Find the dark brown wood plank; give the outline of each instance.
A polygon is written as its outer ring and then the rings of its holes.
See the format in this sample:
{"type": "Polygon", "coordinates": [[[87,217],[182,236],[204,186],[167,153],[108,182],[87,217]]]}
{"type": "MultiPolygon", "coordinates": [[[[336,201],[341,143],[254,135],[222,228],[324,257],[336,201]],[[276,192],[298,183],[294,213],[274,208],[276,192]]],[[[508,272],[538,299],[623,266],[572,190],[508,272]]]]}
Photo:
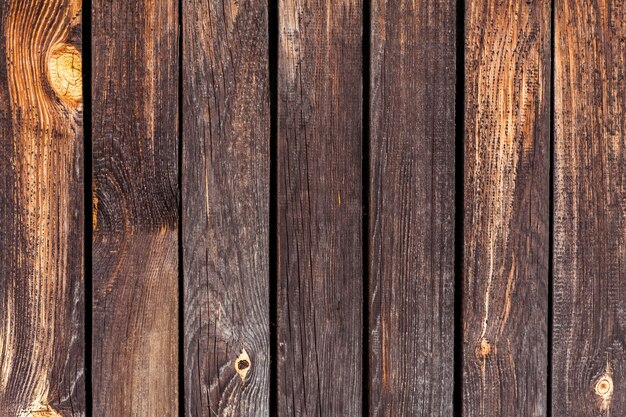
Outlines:
{"type": "Polygon", "coordinates": [[[269,165],[270,161],[269,140],[270,118],[268,64],[268,3],[264,0],[242,0],[238,2],[185,0],[183,4],[183,174],[183,240],[185,327],[185,410],[187,416],[269,416],[270,370],[269,297],[269,165]]]}
{"type": "Polygon", "coordinates": [[[599,416],[626,416],[626,263],[624,259],[626,248],[626,98],[626,5],[623,1],[557,0],[555,4],[555,64],[554,241],[553,394],[552,415],[556,417],[599,416]]]}
{"type": "Polygon", "coordinates": [[[374,0],[372,4],[371,75],[370,219],[369,223],[370,243],[370,415],[378,417],[393,416],[452,416],[454,328],[455,100],[455,70],[456,1],[439,2],[399,0],[374,0]]]}
{"type": "Polygon", "coordinates": [[[82,81],[81,66],[81,1],[68,1],[0,0],[0,384],[0,414],[8,416],[83,416],[85,412],[84,371],[84,315],[83,266],[84,230],[82,81]]]}
{"type": "Polygon", "coordinates": [[[465,83],[465,185],[463,293],[463,416],[545,416],[547,412],[547,363],[548,271],[550,104],[550,1],[472,0],[466,6],[465,83]]]}
{"type": "Polygon", "coordinates": [[[94,210],[93,255],[93,412],[99,416],[174,416],[178,415],[178,240],[177,235],[178,211],[177,146],[178,94],[178,3],[174,1],[140,0],[112,2],[104,0],[94,0],[92,13],[93,95],[93,206],[94,210]]]}
{"type": "Polygon", "coordinates": [[[278,130],[277,168],[278,210],[278,409],[278,416],[361,416],[362,404],[363,271],[362,246],[362,2],[354,0],[323,2],[308,0],[283,0],[279,8],[278,130]]]}

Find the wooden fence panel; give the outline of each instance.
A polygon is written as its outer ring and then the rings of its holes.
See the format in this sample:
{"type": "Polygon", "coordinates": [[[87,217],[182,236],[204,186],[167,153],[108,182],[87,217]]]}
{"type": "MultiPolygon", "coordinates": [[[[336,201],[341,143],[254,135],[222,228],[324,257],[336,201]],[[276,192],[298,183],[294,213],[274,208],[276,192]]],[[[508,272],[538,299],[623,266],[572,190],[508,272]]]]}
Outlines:
{"type": "Polygon", "coordinates": [[[93,95],[93,344],[93,413],[98,416],[176,416],[178,412],[178,304],[178,153],[178,2],[154,0],[120,1],[94,0],[92,13],[93,95]]]}
{"type": "Polygon", "coordinates": [[[452,416],[454,383],[454,308],[455,156],[455,69],[456,1],[439,2],[395,0],[373,0],[371,16],[371,105],[370,186],[369,254],[370,352],[370,415],[378,417],[391,416],[452,416]]]}
{"type": "Polygon", "coordinates": [[[626,269],[626,52],[626,8],[621,0],[413,0],[235,0],[92,0],[84,13],[82,0],[0,0],[0,414],[10,416],[179,416],[303,416],[540,416],[569,417],[626,415],[626,269]],[[88,47],[91,101],[83,104],[82,33],[93,33],[88,47]],[[464,4],[464,34],[457,33],[458,5],[464,4]],[[93,214],[85,220],[85,197],[91,189],[93,214]],[[93,232],[92,255],[85,257],[85,238],[93,232]]]}
{"type": "Polygon", "coordinates": [[[362,416],[363,303],[362,216],[362,2],[355,0],[339,0],[330,2],[285,0],[279,3],[277,188],[278,192],[278,364],[278,416],[298,416],[332,415],[351,417],[362,416]]]}
{"type": "Polygon", "coordinates": [[[85,411],[83,252],[84,244],[83,139],[81,53],[81,1],[68,1],[0,0],[0,409],[0,414],[9,416],[44,415],[49,416],[84,415],[85,411]]]}
{"type": "Polygon", "coordinates": [[[552,415],[556,417],[601,416],[626,416],[626,263],[624,257],[626,253],[626,62],[626,5],[621,1],[557,0],[555,11],[555,58],[554,247],[554,282],[553,391],[552,415]]]}
{"type": "Polygon", "coordinates": [[[269,416],[270,370],[269,297],[269,243],[270,122],[268,52],[268,3],[263,0],[243,0],[237,3],[225,3],[215,0],[209,1],[185,0],[183,4],[183,193],[183,234],[185,333],[185,410],[188,416],[269,416]]]}
{"type": "Polygon", "coordinates": [[[523,1],[470,0],[466,3],[465,33],[465,185],[463,291],[463,416],[545,416],[547,412],[547,368],[549,220],[550,72],[550,4],[549,0],[523,1]]]}

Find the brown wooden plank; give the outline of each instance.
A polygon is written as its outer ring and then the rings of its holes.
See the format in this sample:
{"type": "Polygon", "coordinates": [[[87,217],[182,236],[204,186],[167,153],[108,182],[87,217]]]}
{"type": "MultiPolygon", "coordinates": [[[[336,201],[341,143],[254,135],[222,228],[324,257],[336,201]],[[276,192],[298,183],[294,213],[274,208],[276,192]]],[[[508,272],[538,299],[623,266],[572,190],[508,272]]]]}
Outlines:
{"type": "Polygon", "coordinates": [[[177,152],[178,82],[178,3],[174,1],[140,0],[112,2],[104,0],[94,0],[92,13],[93,95],[93,206],[94,210],[93,263],[93,411],[99,416],[177,416],[178,325],[177,152]]]}
{"type": "Polygon", "coordinates": [[[555,70],[554,241],[553,394],[552,415],[556,417],[597,416],[626,416],[626,264],[624,260],[626,244],[626,168],[626,5],[623,1],[557,0],[555,6],[555,70]]]}
{"type": "Polygon", "coordinates": [[[242,0],[238,2],[187,0],[183,4],[183,222],[185,333],[185,408],[187,416],[269,416],[270,369],[269,300],[269,130],[270,126],[268,60],[268,3],[264,0],[242,0]]]}
{"type": "Polygon", "coordinates": [[[455,61],[456,1],[437,2],[400,0],[374,0],[372,4],[371,75],[370,219],[369,223],[370,243],[370,416],[452,416],[454,328],[454,230],[455,182],[455,61]]]}
{"type": "Polygon", "coordinates": [[[547,342],[549,190],[550,98],[550,1],[472,0],[466,6],[465,83],[465,187],[463,289],[463,416],[545,416],[547,412],[547,342]]]}
{"type": "Polygon", "coordinates": [[[362,222],[362,2],[353,0],[322,2],[307,0],[283,0],[279,8],[278,126],[277,166],[278,212],[278,407],[278,416],[362,416],[362,313],[363,291],[362,222]]]}
{"type": "Polygon", "coordinates": [[[83,271],[84,223],[81,43],[81,1],[68,1],[0,0],[0,278],[0,414],[8,416],[83,416],[85,411],[84,370],[84,310],[83,271]]]}

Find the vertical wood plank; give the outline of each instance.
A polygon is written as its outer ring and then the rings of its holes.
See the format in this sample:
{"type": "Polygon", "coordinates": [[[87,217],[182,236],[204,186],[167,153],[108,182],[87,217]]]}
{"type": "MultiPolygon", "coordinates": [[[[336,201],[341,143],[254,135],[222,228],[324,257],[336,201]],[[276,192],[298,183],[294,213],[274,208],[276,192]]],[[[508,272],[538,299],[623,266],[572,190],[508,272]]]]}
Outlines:
{"type": "Polygon", "coordinates": [[[555,11],[555,110],[554,259],[553,416],[626,416],[626,260],[626,237],[624,233],[626,226],[626,54],[626,5],[621,1],[557,0],[555,11]]]}
{"type": "Polygon", "coordinates": [[[463,416],[545,416],[547,412],[547,342],[549,182],[550,1],[470,0],[466,7],[466,23],[465,68],[466,72],[465,139],[465,184],[463,302],[463,416]]]}
{"type": "Polygon", "coordinates": [[[362,315],[363,289],[362,230],[362,3],[357,0],[323,2],[311,0],[282,0],[279,6],[278,133],[277,165],[278,213],[278,416],[339,415],[349,417],[362,416],[362,315]]]}
{"type": "Polygon", "coordinates": [[[93,411],[99,416],[177,416],[178,323],[177,155],[178,73],[178,2],[154,0],[118,1],[94,0],[92,13],[93,95],[93,228],[93,411]]]}
{"type": "Polygon", "coordinates": [[[439,2],[398,0],[372,0],[371,80],[370,221],[370,370],[370,416],[452,416],[454,328],[454,292],[455,122],[455,63],[456,9],[454,1],[439,2]]]}
{"type": "Polygon", "coordinates": [[[270,125],[268,59],[268,4],[266,0],[212,1],[185,0],[183,4],[183,199],[183,240],[185,320],[185,409],[188,416],[269,416],[270,365],[269,308],[269,131],[270,125]]]}
{"type": "Polygon", "coordinates": [[[84,375],[83,230],[84,224],[81,44],[81,1],[68,1],[0,0],[0,315],[0,414],[8,416],[84,416],[85,410],[84,375]]]}

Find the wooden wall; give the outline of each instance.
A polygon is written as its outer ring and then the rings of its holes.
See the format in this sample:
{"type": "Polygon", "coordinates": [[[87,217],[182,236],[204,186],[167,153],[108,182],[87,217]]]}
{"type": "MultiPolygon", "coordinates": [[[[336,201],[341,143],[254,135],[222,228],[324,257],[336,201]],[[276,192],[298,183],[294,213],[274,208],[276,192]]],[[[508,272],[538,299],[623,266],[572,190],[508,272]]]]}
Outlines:
{"type": "Polygon", "coordinates": [[[617,416],[626,415],[626,239],[626,4],[620,0],[136,0],[0,0],[0,414],[9,417],[129,416],[268,417],[549,416],[556,417],[617,416]]]}

